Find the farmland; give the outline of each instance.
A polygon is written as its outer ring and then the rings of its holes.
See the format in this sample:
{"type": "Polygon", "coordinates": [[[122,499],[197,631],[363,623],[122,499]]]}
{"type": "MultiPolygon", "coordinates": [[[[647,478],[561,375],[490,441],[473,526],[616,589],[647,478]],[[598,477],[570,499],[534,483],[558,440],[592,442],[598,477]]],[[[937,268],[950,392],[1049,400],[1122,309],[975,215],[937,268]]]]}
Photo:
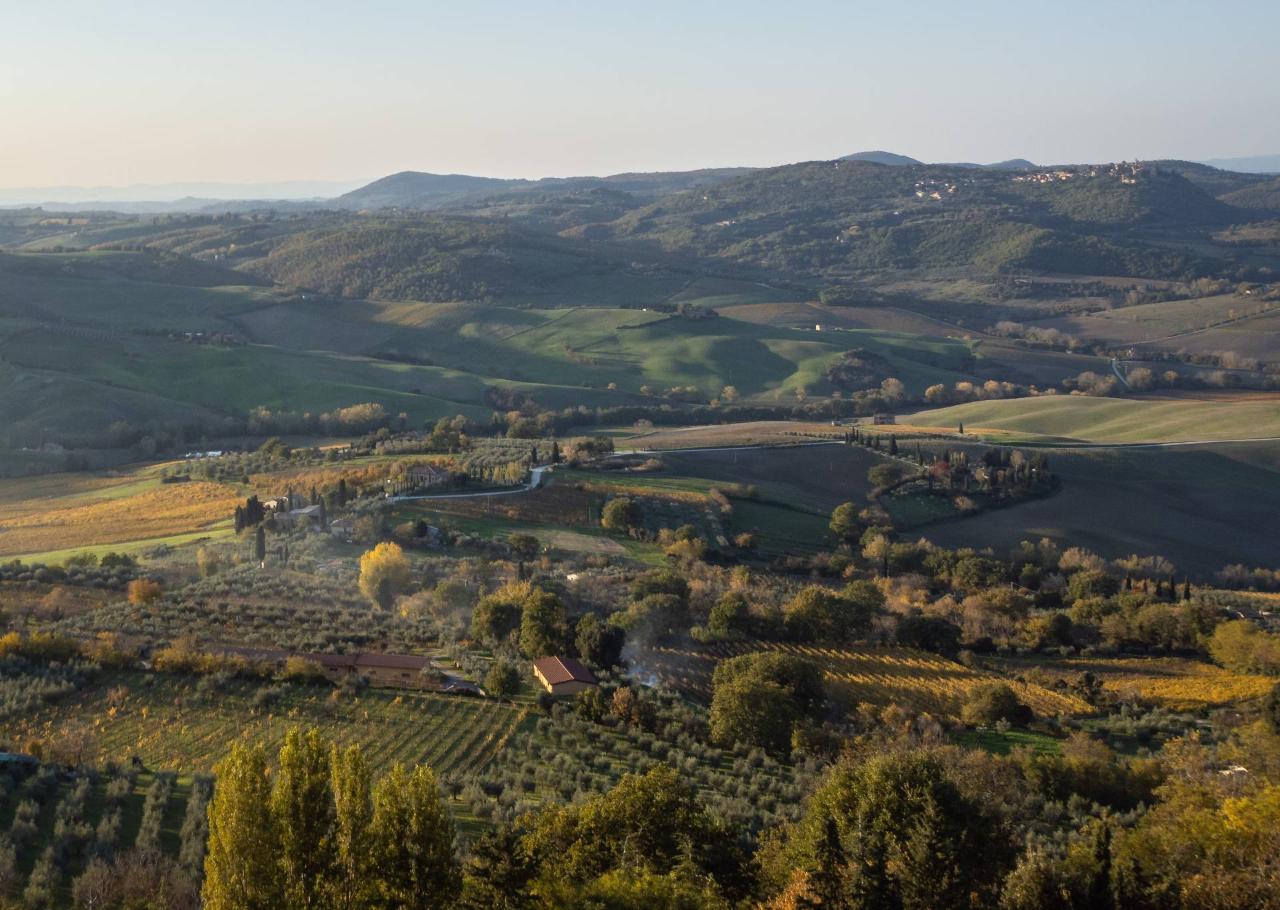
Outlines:
{"type": "Polygon", "coordinates": [[[1194,711],[1230,705],[1264,697],[1275,681],[1265,676],[1238,673],[1198,660],[1171,657],[1053,658],[1042,657],[1035,660],[1009,658],[996,662],[1009,673],[1016,673],[1044,685],[1051,685],[1059,681],[1076,682],[1086,671],[1100,680],[1104,689],[1117,699],[1178,711],[1194,711]]]}
{"type": "MultiPolygon", "coordinates": [[[[967,693],[975,686],[997,677],[932,654],[900,648],[830,648],[762,642],[745,642],[696,648],[655,647],[638,654],[638,672],[652,674],[665,683],[696,697],[709,698],[711,690],[711,676],[718,661],[735,655],[762,651],[781,651],[812,661],[821,668],[834,697],[851,710],[861,703],[882,706],[896,704],[914,711],[954,717],[967,693]]],[[[1029,683],[1015,682],[1013,686],[1021,699],[1042,717],[1089,712],[1090,707],[1079,698],[1029,683]]]]}
{"type": "Polygon", "coordinates": [[[930,527],[925,535],[941,546],[991,547],[996,554],[1006,554],[1022,540],[1054,539],[1064,545],[1083,546],[1115,559],[1134,553],[1163,553],[1182,570],[1204,578],[1230,563],[1269,564],[1274,558],[1274,547],[1268,535],[1242,532],[1241,528],[1266,528],[1280,505],[1275,442],[1174,447],[1167,449],[1055,450],[1049,453],[1050,467],[1063,483],[1060,494],[930,527]]]}
{"type": "Polygon", "coordinates": [[[1217,338],[1222,350],[1234,350],[1224,342],[1222,329],[1238,321],[1246,325],[1255,318],[1274,310],[1275,303],[1229,294],[1112,308],[1085,315],[1036,322],[1041,326],[1056,328],[1068,334],[1087,341],[1102,341],[1115,345],[1133,345],[1174,348],[1184,345],[1189,338],[1202,335],[1217,338]]]}
{"type": "Polygon", "coordinates": [[[174,535],[202,535],[225,525],[239,495],[228,485],[204,482],[162,485],[157,472],[145,470],[117,477],[78,475],[0,481],[0,555],[20,555],[72,550],[134,542],[154,542],[174,535]]]}
{"type": "Polygon", "coordinates": [[[210,689],[189,678],[130,674],[105,676],[52,707],[9,726],[9,736],[19,740],[85,738],[95,750],[98,763],[138,755],[151,768],[186,772],[211,770],[235,741],[260,742],[276,748],[290,726],[315,726],[342,744],[360,742],[373,767],[384,768],[396,761],[429,764],[441,775],[483,770],[521,721],[521,709],[509,705],[424,692],[368,690],[350,696],[328,687],[284,686],[268,690],[252,682],[230,681],[210,689]]]}
{"type": "Polygon", "coordinates": [[[666,428],[639,431],[631,430],[614,430],[615,444],[620,450],[661,450],[690,448],[774,445],[794,445],[807,442],[843,438],[844,431],[824,423],[789,421],[756,421],[752,422],[666,428]]]}
{"type": "Polygon", "coordinates": [[[1242,393],[1234,395],[1126,398],[1117,399],[1082,396],[1046,396],[1011,400],[976,402],[921,412],[906,417],[903,422],[925,426],[954,428],[963,423],[967,433],[981,435],[988,429],[1019,434],[1027,439],[1068,440],[1095,443],[1150,443],[1250,439],[1280,436],[1280,394],[1242,393]]]}
{"type": "MultiPolygon", "coordinates": [[[[850,884],[834,855],[872,860],[906,829],[907,851],[885,862],[886,900],[906,905],[929,888],[890,890],[898,866],[968,873],[986,838],[993,871],[934,904],[1030,908],[1019,887],[1076,898],[1145,887],[1171,907],[1184,870],[1150,869],[1183,807],[1262,822],[1274,808],[1280,579],[1271,529],[1280,510],[1280,394],[1269,391],[1273,335],[1276,260],[1261,231],[1214,194],[1250,187],[1253,178],[1175,162],[1049,172],[838,160],[749,172],[492,182],[463,205],[476,178],[405,173],[320,209],[145,218],[0,213],[0,446],[0,710],[0,762],[35,776],[0,792],[0,903],[51,874],[58,900],[26,890],[33,909],[64,905],[90,858],[123,863],[128,845],[162,848],[197,883],[208,774],[240,743],[275,752],[290,729],[311,728],[338,746],[359,744],[375,773],[418,763],[436,772],[373,802],[378,864],[398,848],[397,798],[434,823],[445,870],[455,820],[469,908],[501,902],[469,891],[508,871],[542,906],[776,906],[850,884]],[[1112,365],[1173,370],[1150,395],[1111,381],[1112,365]],[[394,199],[408,184],[451,211],[429,214],[394,199]],[[975,838],[948,859],[946,839],[975,819],[975,838]],[[1111,344],[1160,348],[1148,362],[1111,344]]],[[[357,820],[356,773],[337,772],[339,808],[300,749],[274,767],[261,836],[283,834],[290,818],[357,820]]],[[[249,761],[216,782],[230,807],[263,795],[249,761]]],[[[294,868],[283,836],[263,878],[294,868]]],[[[1244,849],[1227,876],[1261,864],[1244,849]]]]}

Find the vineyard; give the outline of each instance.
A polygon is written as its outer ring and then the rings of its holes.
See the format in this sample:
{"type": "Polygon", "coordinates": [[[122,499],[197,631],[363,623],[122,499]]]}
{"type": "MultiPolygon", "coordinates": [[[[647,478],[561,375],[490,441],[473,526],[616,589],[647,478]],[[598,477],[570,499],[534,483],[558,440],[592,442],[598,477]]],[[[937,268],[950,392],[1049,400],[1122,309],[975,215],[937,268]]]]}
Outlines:
{"type": "MultiPolygon", "coordinates": [[[[831,693],[851,707],[860,702],[884,707],[894,703],[912,711],[955,716],[967,694],[975,685],[992,680],[996,676],[926,652],[900,648],[828,648],[794,644],[757,641],[709,645],[697,648],[655,647],[637,654],[634,664],[640,675],[653,674],[663,683],[702,700],[710,697],[712,673],[718,661],[741,654],[759,651],[781,651],[809,660],[822,668],[831,693]]],[[[1032,683],[1010,681],[1019,698],[1041,716],[1087,713],[1092,709],[1082,699],[1032,683]]]]}
{"type": "Polygon", "coordinates": [[[380,771],[395,762],[430,765],[440,775],[467,775],[483,770],[521,722],[522,710],[507,704],[432,693],[367,689],[357,693],[323,687],[288,685],[264,686],[251,681],[136,673],[102,676],[96,683],[6,726],[6,737],[17,742],[83,740],[91,757],[101,763],[139,757],[150,768],[187,772],[211,770],[236,740],[265,743],[273,751],[291,726],[314,727],[341,744],[361,743],[371,766],[380,771]]]}
{"type": "Polygon", "coordinates": [[[203,531],[229,519],[239,494],[227,485],[201,481],[161,485],[157,479],[143,479],[130,483],[99,483],[97,478],[90,478],[71,495],[49,496],[40,491],[44,485],[25,481],[5,481],[0,496],[0,556],[13,556],[160,538],[203,531]]]}
{"type": "Polygon", "coordinates": [[[1007,669],[1046,684],[1059,682],[1075,683],[1087,671],[1100,680],[1104,689],[1123,701],[1133,701],[1174,711],[1191,711],[1236,703],[1265,696],[1276,681],[1272,678],[1258,675],[1242,674],[1198,660],[1172,657],[1150,657],[1078,658],[1051,659],[1042,657],[1034,661],[1008,660],[1003,662],[1007,669]]]}

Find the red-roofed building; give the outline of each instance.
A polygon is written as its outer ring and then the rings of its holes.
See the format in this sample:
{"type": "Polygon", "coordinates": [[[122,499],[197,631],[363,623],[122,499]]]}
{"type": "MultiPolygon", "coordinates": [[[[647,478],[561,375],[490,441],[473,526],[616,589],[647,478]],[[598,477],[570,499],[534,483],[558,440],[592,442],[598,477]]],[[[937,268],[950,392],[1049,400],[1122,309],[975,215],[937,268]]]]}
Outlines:
{"type": "Polygon", "coordinates": [[[598,681],[592,672],[579,661],[573,658],[545,657],[533,662],[533,671],[540,684],[552,695],[572,695],[598,685],[598,681]]]}

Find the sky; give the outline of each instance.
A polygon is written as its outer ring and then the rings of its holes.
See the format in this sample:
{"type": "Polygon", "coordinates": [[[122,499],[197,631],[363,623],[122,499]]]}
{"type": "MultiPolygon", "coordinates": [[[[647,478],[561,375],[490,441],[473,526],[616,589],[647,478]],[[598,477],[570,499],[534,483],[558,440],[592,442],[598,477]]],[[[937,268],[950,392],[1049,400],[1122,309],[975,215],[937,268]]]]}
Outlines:
{"type": "Polygon", "coordinates": [[[1171,157],[1196,159],[1280,153],[1280,69],[1273,44],[1280,29],[1280,4],[1274,0],[1079,2],[773,2],[406,0],[254,0],[165,0],[0,0],[0,187],[115,186],[185,182],[363,181],[401,170],[530,177],[787,163],[882,148],[929,161],[992,161],[1021,156],[1043,164],[1171,157]]]}

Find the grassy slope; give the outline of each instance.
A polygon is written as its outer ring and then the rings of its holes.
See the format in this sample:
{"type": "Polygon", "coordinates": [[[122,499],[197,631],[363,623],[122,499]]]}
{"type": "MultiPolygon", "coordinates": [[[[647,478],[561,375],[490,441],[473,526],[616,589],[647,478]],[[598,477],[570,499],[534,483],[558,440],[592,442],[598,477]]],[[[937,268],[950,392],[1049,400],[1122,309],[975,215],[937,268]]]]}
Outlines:
{"type": "MultiPolygon", "coordinates": [[[[849,347],[864,347],[886,356],[911,387],[960,378],[968,350],[960,343],[885,332],[863,332],[832,337],[727,319],[688,320],[635,310],[593,308],[530,310],[482,304],[371,303],[283,293],[264,287],[198,285],[234,274],[193,262],[191,276],[182,271],[185,262],[133,254],[4,255],[0,262],[0,366],[11,378],[0,401],[11,445],[32,445],[46,437],[101,432],[113,422],[211,423],[215,414],[240,415],[257,406],[319,412],[364,401],[379,401],[393,413],[406,412],[414,422],[459,412],[486,418],[485,387],[499,381],[521,386],[552,407],[633,403],[641,387],[695,386],[706,397],[732,384],[745,396],[787,394],[803,386],[815,395],[830,391],[824,372],[849,347]],[[141,331],[226,332],[250,344],[233,347],[187,344],[141,331]]],[[[786,293],[753,285],[702,280],[683,284],[677,295],[692,300],[763,300],[786,293]]],[[[590,302],[588,295],[563,302],[590,302]]]]}
{"type": "Polygon", "coordinates": [[[904,418],[903,422],[924,426],[954,427],[963,422],[966,432],[981,434],[983,429],[1011,431],[1031,437],[1055,437],[1099,443],[1130,443],[1236,439],[1280,436],[1280,397],[1252,395],[1220,400],[1154,398],[1138,399],[1115,399],[1078,396],[1058,396],[978,402],[921,412],[904,418]]]}
{"type": "Polygon", "coordinates": [[[1062,546],[1084,546],[1110,559],[1137,554],[1163,554],[1182,571],[1204,579],[1226,564],[1271,565],[1275,559],[1275,541],[1263,529],[1271,527],[1280,508],[1280,443],[1245,443],[1159,449],[1054,451],[1049,454],[1050,466],[1064,483],[1057,495],[929,527],[923,535],[941,546],[989,548],[1001,556],[1022,541],[1049,537],[1062,546]]]}

